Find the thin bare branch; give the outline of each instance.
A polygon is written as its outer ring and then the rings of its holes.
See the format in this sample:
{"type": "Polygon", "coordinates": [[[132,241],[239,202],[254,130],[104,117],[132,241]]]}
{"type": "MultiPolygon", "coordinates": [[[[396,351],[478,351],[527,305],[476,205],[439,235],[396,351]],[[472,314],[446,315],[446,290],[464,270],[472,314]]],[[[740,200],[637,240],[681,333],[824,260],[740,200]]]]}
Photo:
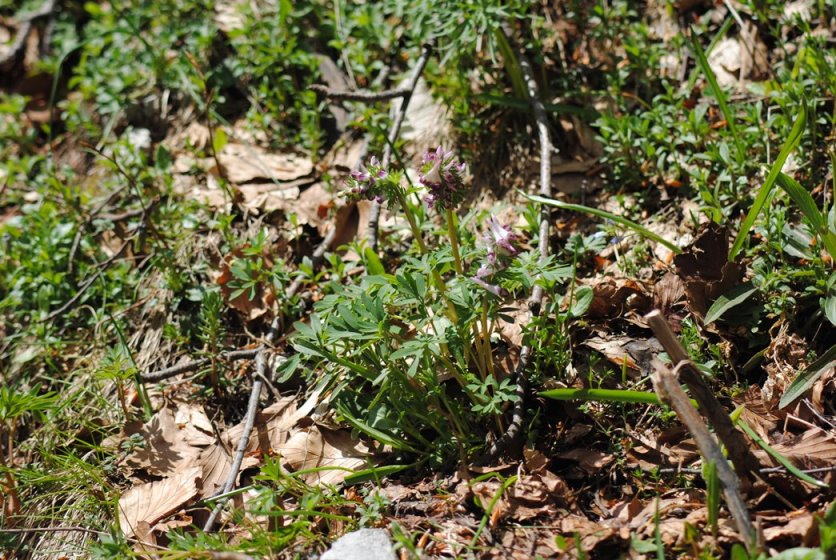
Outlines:
{"type": "Polygon", "coordinates": [[[677,378],[688,387],[692,395],[699,405],[699,410],[713,427],[718,436],[725,446],[746,491],[752,486],[748,475],[758,471],[758,462],[751,453],[743,434],[737,430],[728,414],[711,389],[706,385],[702,373],[690,360],[687,352],[681,344],[662,313],[658,310],[653,310],[644,317],[672,361],[677,378]]]}
{"type": "MultiPolygon", "coordinates": [[[[537,125],[540,147],[540,179],[539,194],[544,197],[551,197],[551,156],[552,146],[548,123],[548,118],[530,62],[522,51],[518,49],[518,57],[521,71],[526,84],[528,99],[533,111],[537,125]]],[[[484,464],[494,460],[520,437],[525,419],[525,400],[528,388],[528,374],[532,352],[531,344],[525,344],[521,350],[519,363],[514,373],[517,386],[516,399],[512,413],[511,422],[503,435],[486,450],[479,462],[484,464]]],[[[549,256],[550,211],[546,205],[541,205],[540,214],[538,250],[542,264],[549,256]]],[[[544,297],[543,288],[536,282],[527,304],[534,318],[539,315],[544,297]]]]}
{"type": "Polygon", "coordinates": [[[680,386],[676,377],[659,359],[654,359],[652,381],[656,392],[660,399],[671,407],[692,435],[705,460],[716,464],[717,475],[723,485],[727,504],[745,544],[750,551],[756,547],[756,534],[747,507],[740,490],[740,482],[724,456],[718,444],[712,437],[708,429],[698,415],[690,400],[680,386]]]}
{"type": "Polygon", "coordinates": [[[309,87],[310,89],[333,101],[367,101],[371,102],[378,101],[384,101],[406,96],[410,94],[410,90],[406,88],[401,88],[379,92],[363,91],[359,90],[355,91],[347,90],[332,90],[323,85],[316,84],[309,87]]]}
{"type": "MultiPolygon", "coordinates": [[[[140,376],[143,382],[155,382],[167,379],[183,373],[195,371],[211,363],[212,358],[201,358],[195,360],[150,373],[145,373],[140,376]]],[[[233,361],[255,358],[258,353],[258,348],[252,349],[227,351],[220,354],[218,358],[222,360],[233,361]]]]}
{"type": "MultiPolygon", "coordinates": [[[[233,489],[242,463],[258,411],[259,400],[263,383],[257,376],[253,381],[253,385],[245,418],[244,428],[235,453],[227,480],[226,480],[221,493],[226,495],[233,489]]],[[[217,518],[227,501],[223,499],[218,501],[202,529],[207,532],[213,529],[217,518]]],[[[256,357],[256,368],[260,375],[263,376],[266,361],[264,348],[262,345],[256,357]]]]}
{"type": "MultiPolygon", "coordinates": [[[[407,94],[403,96],[400,108],[393,122],[382,157],[381,164],[386,169],[390,163],[392,155],[392,147],[399,136],[401,127],[406,114],[406,110],[417,85],[419,79],[430,57],[432,50],[429,45],[425,45],[421,56],[417,62],[406,88],[407,94]]],[[[379,202],[374,202],[371,208],[367,235],[369,245],[373,250],[377,250],[379,222],[381,206],[379,202]]]]}

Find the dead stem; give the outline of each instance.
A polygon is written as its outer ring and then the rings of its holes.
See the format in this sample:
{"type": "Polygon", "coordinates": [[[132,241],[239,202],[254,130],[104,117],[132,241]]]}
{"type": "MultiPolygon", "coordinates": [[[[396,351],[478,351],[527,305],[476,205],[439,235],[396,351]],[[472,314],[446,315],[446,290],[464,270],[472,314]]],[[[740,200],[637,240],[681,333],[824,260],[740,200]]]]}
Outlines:
{"type": "MultiPolygon", "coordinates": [[[[401,127],[405,117],[407,108],[422,72],[428,61],[432,50],[429,45],[425,45],[421,56],[416,64],[407,86],[408,94],[403,96],[400,108],[396,115],[389,133],[388,140],[383,152],[381,164],[384,169],[388,167],[392,156],[392,147],[399,136],[401,127]]],[[[376,251],[378,243],[378,234],[381,204],[374,202],[371,209],[367,235],[370,247],[376,251]]]]}
{"type": "MultiPolygon", "coordinates": [[[[540,146],[540,184],[539,195],[551,198],[551,154],[552,148],[547,115],[539,91],[530,62],[521,50],[517,48],[520,68],[525,83],[529,102],[532,107],[538,130],[540,146]]],[[[480,465],[494,460],[522,435],[522,427],[525,420],[525,399],[528,383],[528,370],[533,349],[530,344],[526,344],[521,348],[519,364],[514,373],[517,388],[516,395],[517,399],[514,405],[511,422],[503,435],[489,447],[479,460],[480,465]]],[[[546,261],[549,252],[550,212],[547,206],[541,204],[538,248],[540,256],[540,264],[546,261]]],[[[535,282],[528,304],[533,318],[539,315],[544,297],[543,288],[535,282]]],[[[510,41],[510,31],[501,30],[510,41]]]]}

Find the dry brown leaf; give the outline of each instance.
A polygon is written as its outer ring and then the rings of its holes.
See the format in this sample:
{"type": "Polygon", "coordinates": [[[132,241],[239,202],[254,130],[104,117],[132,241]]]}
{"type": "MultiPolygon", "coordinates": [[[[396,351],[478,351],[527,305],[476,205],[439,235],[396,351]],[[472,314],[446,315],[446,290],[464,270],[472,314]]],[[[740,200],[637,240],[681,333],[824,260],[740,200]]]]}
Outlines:
{"type": "Polygon", "coordinates": [[[501,315],[498,321],[496,321],[496,329],[499,334],[512,348],[518,348],[522,347],[523,329],[531,321],[531,313],[527,306],[524,305],[513,309],[506,308],[501,311],[501,315]],[[506,321],[506,318],[511,320],[511,322],[506,321]]]}
{"type": "Polygon", "coordinates": [[[310,159],[294,154],[274,154],[258,146],[229,142],[217,156],[225,178],[231,182],[237,184],[249,183],[256,180],[275,181],[294,181],[310,175],[314,172],[314,164],[310,159]]]}
{"type": "Polygon", "coordinates": [[[689,308],[693,313],[702,318],[716,298],[739,284],[745,272],[745,267],[738,263],[729,262],[727,258],[729,245],[729,231],[726,227],[717,225],[712,222],[703,226],[692,244],[673,259],[678,274],[684,283],[689,308]]]}
{"type": "Polygon", "coordinates": [[[325,470],[312,472],[302,476],[308,484],[334,485],[340,483],[352,472],[367,465],[372,457],[367,447],[361,442],[352,438],[350,430],[332,430],[313,425],[294,432],[286,443],[278,449],[287,467],[294,471],[322,468],[326,466],[325,470]]]}
{"type": "Polygon", "coordinates": [[[814,544],[817,523],[813,514],[805,510],[789,513],[788,515],[777,519],[777,525],[763,530],[763,535],[766,542],[771,543],[778,541],[791,546],[808,546],[814,544]]]}
{"type": "Polygon", "coordinates": [[[738,77],[741,67],[741,57],[743,48],[737,38],[732,38],[726,37],[719,41],[709,55],[708,60],[709,65],[713,71],[720,86],[726,88],[737,85],[738,81],[738,77]]]}
{"type": "Polygon", "coordinates": [[[643,367],[648,364],[653,357],[663,351],[661,345],[655,338],[647,339],[636,339],[625,336],[611,336],[604,338],[595,336],[583,341],[584,345],[599,352],[609,361],[618,368],[626,367],[634,371],[641,371],[643,367]]]}
{"type": "Polygon", "coordinates": [[[292,209],[301,193],[300,187],[296,184],[282,184],[278,186],[272,183],[252,183],[239,186],[238,190],[242,198],[241,205],[256,215],[262,212],[267,213],[292,209]]]}
{"type": "Polygon", "coordinates": [[[685,296],[685,287],[683,281],[674,273],[668,272],[654,285],[653,292],[653,307],[660,310],[670,323],[674,331],[678,333],[681,329],[681,322],[683,318],[683,311],[681,303],[685,296]]]}
{"type": "Polygon", "coordinates": [[[201,471],[199,467],[195,466],[181,471],[169,478],[133,487],[123,493],[119,500],[119,515],[120,527],[127,537],[133,536],[142,521],[152,526],[198,496],[201,471]]]}
{"type": "Polygon", "coordinates": [[[593,299],[587,312],[586,316],[590,318],[612,318],[620,316],[626,311],[630,309],[647,310],[650,303],[650,298],[643,286],[632,279],[620,278],[604,278],[592,283],[593,299]]]}
{"type": "Polygon", "coordinates": [[[151,420],[134,433],[141,435],[145,445],[128,456],[125,461],[128,466],[137,469],[143,469],[151,474],[165,477],[173,475],[183,468],[193,466],[197,458],[205,447],[213,443],[212,426],[200,407],[191,404],[180,402],[175,410],[167,405],[158,411],[151,420]]]}
{"type": "Polygon", "coordinates": [[[614,461],[614,456],[594,449],[578,448],[556,455],[559,458],[576,462],[589,475],[593,475],[614,461]]]}
{"type": "MultiPolygon", "coordinates": [[[[440,144],[446,144],[452,134],[445,106],[435,100],[423,76],[418,81],[407,106],[401,137],[412,144],[413,153],[421,153],[429,149],[434,149],[440,144]]],[[[402,98],[397,98],[392,101],[392,110],[396,112],[401,108],[402,98]]],[[[405,81],[398,85],[406,85],[405,81]]]]}
{"type": "Polygon", "coordinates": [[[246,0],[227,0],[215,3],[215,15],[214,20],[219,30],[228,33],[245,27],[245,20],[243,14],[243,9],[247,4],[246,0]]]}
{"type": "Polygon", "coordinates": [[[156,533],[164,534],[174,529],[182,528],[191,526],[194,522],[191,516],[183,512],[179,512],[174,515],[158,523],[151,528],[156,533]]]}
{"type": "Polygon", "coordinates": [[[772,339],[764,354],[764,369],[767,374],[767,378],[762,387],[763,398],[767,401],[780,398],[786,388],[803,368],[806,364],[806,357],[809,351],[807,343],[797,335],[789,332],[789,322],[782,321],[776,332],[772,330],[772,339]]]}
{"type": "Polygon", "coordinates": [[[592,521],[584,517],[576,515],[568,515],[559,520],[559,528],[560,534],[570,541],[576,536],[580,539],[580,547],[587,553],[592,553],[598,547],[614,540],[619,540],[621,538],[616,530],[609,526],[592,521]]]}
{"type": "Polygon", "coordinates": [[[797,437],[772,445],[774,449],[797,464],[809,464],[817,467],[830,466],[836,463],[836,437],[819,428],[812,428],[797,437]]]}

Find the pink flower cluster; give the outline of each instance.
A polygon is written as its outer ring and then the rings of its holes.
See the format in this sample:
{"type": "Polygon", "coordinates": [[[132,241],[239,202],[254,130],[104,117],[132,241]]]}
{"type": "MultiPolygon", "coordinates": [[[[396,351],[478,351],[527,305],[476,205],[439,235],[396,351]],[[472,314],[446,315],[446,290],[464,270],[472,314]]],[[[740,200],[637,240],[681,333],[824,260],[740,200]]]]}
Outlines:
{"type": "Polygon", "coordinates": [[[466,167],[464,163],[458,161],[452,151],[446,151],[440,146],[434,151],[429,151],[422,155],[422,164],[419,171],[419,182],[430,191],[424,198],[429,208],[435,208],[441,211],[454,208],[462,201],[466,192],[462,175],[466,167]]]}
{"type": "Polygon", "coordinates": [[[350,176],[347,180],[348,189],[345,195],[355,199],[364,199],[373,200],[379,203],[383,202],[385,198],[384,194],[387,186],[385,182],[389,174],[381,165],[376,157],[372,155],[367,166],[360,165],[359,169],[351,172],[350,176]]]}
{"type": "Polygon", "coordinates": [[[491,284],[485,280],[506,266],[508,261],[519,253],[519,249],[514,245],[520,238],[508,226],[501,224],[496,217],[492,216],[487,221],[488,229],[479,237],[487,249],[487,260],[479,268],[476,275],[470,279],[489,292],[499,297],[508,297],[508,291],[495,284],[491,284]]]}

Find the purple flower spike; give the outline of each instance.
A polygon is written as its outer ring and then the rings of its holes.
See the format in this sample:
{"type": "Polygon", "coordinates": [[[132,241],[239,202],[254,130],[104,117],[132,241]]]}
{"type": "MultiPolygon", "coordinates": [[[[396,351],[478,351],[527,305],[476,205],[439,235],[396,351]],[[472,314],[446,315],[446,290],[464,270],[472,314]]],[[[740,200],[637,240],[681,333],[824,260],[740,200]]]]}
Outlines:
{"type": "Polygon", "coordinates": [[[518,236],[513,232],[509,226],[502,225],[493,215],[488,220],[488,225],[489,231],[484,234],[483,238],[489,250],[489,255],[491,252],[498,253],[504,256],[515,256],[519,251],[513,244],[518,240],[518,236]]]}
{"type": "Polygon", "coordinates": [[[367,166],[360,165],[359,169],[351,172],[347,182],[347,189],[343,194],[347,197],[353,199],[365,199],[375,201],[379,203],[394,196],[393,190],[398,188],[397,179],[390,178],[388,171],[384,168],[376,157],[372,156],[369,161],[367,166]]]}
{"type": "Polygon", "coordinates": [[[487,250],[487,258],[477,271],[476,276],[471,278],[475,283],[491,293],[500,297],[507,297],[508,292],[497,285],[491,284],[484,280],[507,266],[507,261],[518,254],[519,250],[515,245],[519,238],[509,227],[500,223],[494,216],[490,216],[487,222],[487,230],[479,237],[487,250]]]}
{"type": "Polygon", "coordinates": [[[429,194],[423,198],[429,207],[442,211],[454,208],[462,201],[466,192],[462,175],[466,169],[465,164],[457,161],[453,151],[445,151],[440,145],[435,151],[429,151],[423,154],[421,159],[422,163],[419,173],[419,182],[429,190],[429,194]]]}

